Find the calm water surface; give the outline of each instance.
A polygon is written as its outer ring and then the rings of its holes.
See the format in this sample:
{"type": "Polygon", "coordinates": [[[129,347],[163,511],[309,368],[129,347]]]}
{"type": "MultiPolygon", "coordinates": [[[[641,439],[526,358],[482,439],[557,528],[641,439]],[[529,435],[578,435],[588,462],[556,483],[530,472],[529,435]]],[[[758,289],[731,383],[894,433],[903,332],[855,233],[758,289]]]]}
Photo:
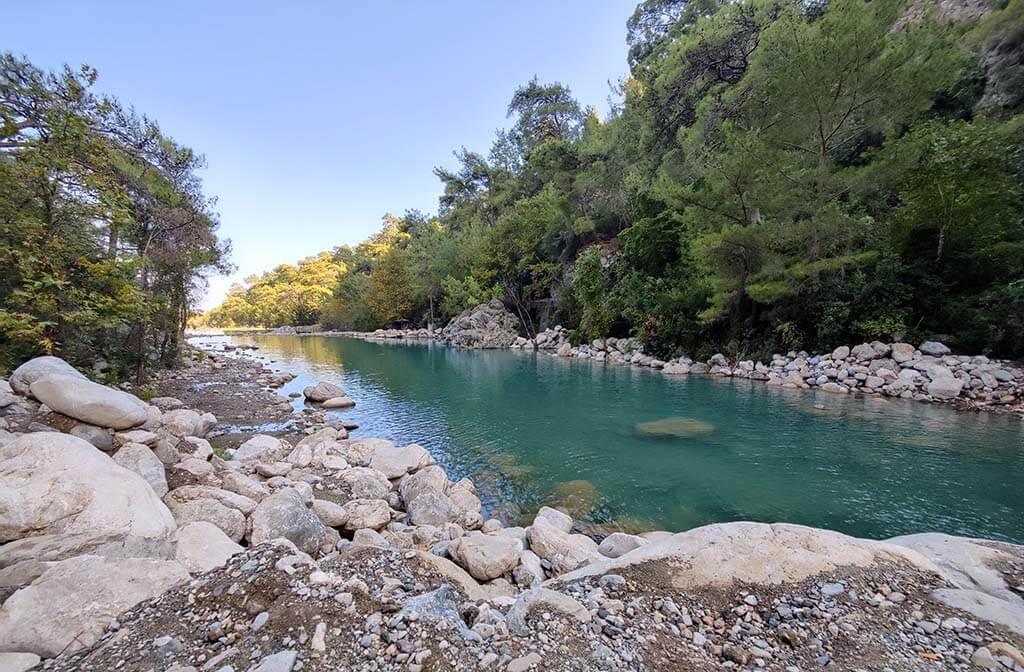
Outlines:
{"type": "Polygon", "coordinates": [[[256,343],[274,366],[300,375],[280,392],[299,390],[317,378],[339,382],[359,404],[339,414],[361,424],[354,436],[382,436],[398,442],[417,442],[429,449],[454,477],[471,476],[481,490],[486,507],[511,521],[546,502],[562,502],[601,530],[650,528],[683,530],[706,523],[739,520],[796,522],[875,539],[924,530],[1024,542],[1024,421],[1004,416],[965,413],[904,400],[849,397],[768,387],[762,383],[705,377],[670,377],[651,371],[514,351],[459,351],[435,345],[404,343],[375,344],[341,337],[234,336],[234,343],[256,343]],[[693,418],[711,427],[691,436],[653,437],[637,432],[637,424],[671,417],[693,418]]]}

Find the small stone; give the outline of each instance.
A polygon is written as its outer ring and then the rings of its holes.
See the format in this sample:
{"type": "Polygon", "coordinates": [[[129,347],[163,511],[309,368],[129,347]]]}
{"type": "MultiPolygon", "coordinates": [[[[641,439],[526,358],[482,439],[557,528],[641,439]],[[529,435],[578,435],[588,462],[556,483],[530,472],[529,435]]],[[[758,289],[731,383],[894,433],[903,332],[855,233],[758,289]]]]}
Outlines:
{"type": "Polygon", "coordinates": [[[512,660],[506,668],[507,672],[525,672],[535,665],[539,665],[542,661],[541,656],[535,652],[530,653],[512,660]]]}
{"type": "Polygon", "coordinates": [[[258,614],[253,620],[250,626],[252,632],[257,632],[265,626],[269,619],[269,613],[265,611],[258,614]]]}

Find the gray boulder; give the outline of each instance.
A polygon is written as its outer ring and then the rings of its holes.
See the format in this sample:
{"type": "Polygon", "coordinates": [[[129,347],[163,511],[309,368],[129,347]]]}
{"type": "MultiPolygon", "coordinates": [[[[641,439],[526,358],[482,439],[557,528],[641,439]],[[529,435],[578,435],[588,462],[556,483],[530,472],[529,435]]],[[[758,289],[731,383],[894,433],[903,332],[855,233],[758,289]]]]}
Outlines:
{"type": "Polygon", "coordinates": [[[209,413],[201,414],[191,409],[176,409],[162,413],[163,430],[175,436],[180,437],[193,436],[203,438],[216,424],[216,417],[209,413]]]}
{"type": "Polygon", "coordinates": [[[306,553],[315,553],[328,530],[314,512],[307,508],[301,495],[292,488],[285,488],[261,501],[252,516],[251,544],[256,545],[280,537],[286,538],[306,553]]]}
{"type": "Polygon", "coordinates": [[[162,497],[168,492],[168,488],[164,465],[156,456],[150,448],[145,445],[137,443],[129,443],[122,446],[113,456],[114,462],[123,467],[140,475],[150,485],[157,496],[162,497]]]}
{"type": "Polygon", "coordinates": [[[306,399],[313,402],[323,402],[331,399],[345,397],[347,396],[344,390],[336,384],[325,381],[321,381],[316,384],[303,389],[303,394],[306,399]]]}
{"type": "Polygon", "coordinates": [[[233,456],[235,460],[248,460],[253,459],[262,461],[266,458],[271,459],[275,456],[284,453],[287,449],[286,444],[279,439],[269,435],[257,434],[244,442],[237,448],[233,456]]]}
{"type": "Polygon", "coordinates": [[[927,385],[927,390],[928,394],[935,398],[944,399],[950,399],[958,397],[963,387],[963,381],[951,375],[946,375],[937,377],[927,385]]]}
{"type": "Polygon", "coordinates": [[[341,479],[350,489],[352,497],[356,499],[386,499],[390,491],[390,482],[384,474],[374,469],[366,467],[355,467],[341,473],[341,479]]]}
{"type": "Polygon", "coordinates": [[[376,450],[370,460],[369,467],[382,473],[389,479],[396,479],[434,463],[433,458],[427,450],[417,444],[410,444],[404,447],[390,446],[385,446],[376,450]]]}
{"type": "Polygon", "coordinates": [[[939,341],[925,341],[917,348],[924,354],[939,357],[947,355],[951,353],[951,349],[939,341]]]}
{"type": "Polygon", "coordinates": [[[166,501],[178,525],[185,526],[191,523],[201,521],[209,522],[217,527],[233,541],[238,542],[243,538],[246,530],[246,517],[242,512],[223,503],[214,498],[206,497],[184,500],[168,497],[166,501]]]}

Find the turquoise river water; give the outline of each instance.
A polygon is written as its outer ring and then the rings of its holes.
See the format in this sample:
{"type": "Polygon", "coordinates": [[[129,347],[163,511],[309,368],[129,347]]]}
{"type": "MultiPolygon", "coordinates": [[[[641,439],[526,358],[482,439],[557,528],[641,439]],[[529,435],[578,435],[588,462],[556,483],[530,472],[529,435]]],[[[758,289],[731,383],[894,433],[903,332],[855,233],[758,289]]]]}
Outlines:
{"type": "Polygon", "coordinates": [[[528,351],[463,351],[422,343],[371,343],[342,337],[230,336],[234,343],[256,343],[270,366],[300,375],[280,393],[298,390],[318,378],[338,381],[359,404],[341,415],[361,425],[353,436],[380,436],[399,442],[417,442],[430,450],[453,477],[472,476],[488,509],[512,523],[544,503],[560,504],[593,525],[593,531],[660,529],[678,531],[713,522],[740,520],[796,522],[876,539],[923,530],[1024,542],[1024,421],[1008,416],[970,413],[904,400],[850,397],[770,387],[758,382],[694,376],[670,377],[656,371],[557,358],[528,351]],[[639,423],[682,417],[677,434],[651,436],[639,423]]]}

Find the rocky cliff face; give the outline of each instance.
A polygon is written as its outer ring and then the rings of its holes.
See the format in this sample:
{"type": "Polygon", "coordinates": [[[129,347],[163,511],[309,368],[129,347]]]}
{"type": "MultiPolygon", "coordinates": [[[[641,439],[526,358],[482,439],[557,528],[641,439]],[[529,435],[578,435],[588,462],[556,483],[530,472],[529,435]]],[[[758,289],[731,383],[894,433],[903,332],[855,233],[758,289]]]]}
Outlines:
{"type": "Polygon", "coordinates": [[[472,348],[507,348],[517,340],[518,319],[505,308],[501,301],[494,299],[488,303],[479,305],[462,313],[453,319],[442,331],[442,340],[447,344],[455,347],[472,348]]]}

